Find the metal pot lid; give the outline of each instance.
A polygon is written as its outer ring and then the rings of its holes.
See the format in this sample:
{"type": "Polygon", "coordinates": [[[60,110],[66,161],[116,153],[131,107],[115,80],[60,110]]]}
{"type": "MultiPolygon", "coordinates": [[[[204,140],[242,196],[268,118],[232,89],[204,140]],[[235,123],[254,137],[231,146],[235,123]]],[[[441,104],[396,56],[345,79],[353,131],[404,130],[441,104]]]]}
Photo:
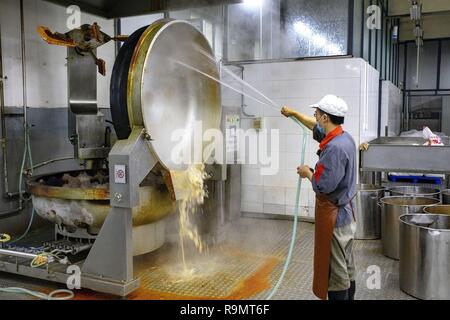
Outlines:
{"type": "MultiPolygon", "coordinates": [[[[220,85],[211,79],[182,65],[183,64],[193,67],[215,78],[219,78],[217,64],[206,57],[205,53],[214,56],[207,40],[195,27],[185,21],[162,19],[152,24],[144,31],[137,44],[131,61],[128,79],[127,98],[129,120],[131,125],[137,127],[145,127],[151,139],[148,143],[154,155],[167,170],[185,170],[190,164],[173,155],[176,150],[194,150],[193,145],[194,131],[197,136],[203,137],[204,132],[208,129],[219,128],[221,114],[220,85]]],[[[196,147],[202,154],[209,142],[200,142],[196,147]]],[[[199,159],[192,156],[189,161],[201,162],[208,159],[199,159]]]]}

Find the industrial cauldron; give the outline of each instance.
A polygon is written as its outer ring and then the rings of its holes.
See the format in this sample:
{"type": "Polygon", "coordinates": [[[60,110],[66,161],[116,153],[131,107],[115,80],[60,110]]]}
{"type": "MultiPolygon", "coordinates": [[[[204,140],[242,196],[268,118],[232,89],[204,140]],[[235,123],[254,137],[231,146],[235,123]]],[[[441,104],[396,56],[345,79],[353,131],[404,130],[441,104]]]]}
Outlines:
{"type": "MultiPolygon", "coordinates": [[[[133,238],[135,255],[145,253],[158,248],[164,243],[164,217],[175,211],[176,205],[176,195],[171,178],[178,171],[185,170],[191,162],[203,162],[208,159],[212,152],[206,148],[208,141],[200,140],[200,148],[195,147],[194,137],[202,136],[207,129],[219,129],[221,113],[220,85],[210,78],[219,78],[218,66],[208,57],[214,55],[206,38],[193,26],[186,21],[162,19],[148,26],[135,31],[122,46],[115,61],[111,79],[110,91],[111,113],[116,134],[119,140],[126,140],[134,127],[144,127],[150,152],[157,162],[145,184],[141,185],[139,191],[140,204],[133,209],[133,238]],[[186,151],[194,148],[204,157],[198,158],[198,153],[191,158],[183,161],[172,152],[176,148],[186,151]],[[211,76],[207,77],[194,70],[199,70],[211,76]]],[[[45,177],[39,177],[31,180],[29,186],[36,212],[41,216],[59,226],[58,230],[66,235],[72,234],[77,237],[97,235],[109,211],[109,191],[107,180],[99,182],[99,172],[68,172],[45,177]],[[90,185],[70,186],[66,179],[81,177],[90,181],[90,185]]]]}

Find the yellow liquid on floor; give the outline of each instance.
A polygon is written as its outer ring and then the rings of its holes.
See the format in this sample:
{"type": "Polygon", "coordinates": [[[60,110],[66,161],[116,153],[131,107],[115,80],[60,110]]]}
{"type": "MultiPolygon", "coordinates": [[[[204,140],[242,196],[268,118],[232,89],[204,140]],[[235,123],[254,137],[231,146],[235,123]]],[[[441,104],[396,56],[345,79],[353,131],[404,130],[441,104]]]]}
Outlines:
{"type": "Polygon", "coordinates": [[[204,203],[204,199],[207,195],[204,184],[204,180],[206,177],[205,166],[202,164],[192,165],[185,171],[171,171],[172,182],[179,205],[179,234],[182,258],[184,269],[183,273],[187,276],[193,275],[194,271],[187,268],[185,256],[185,245],[184,241],[186,237],[192,241],[199,252],[204,252],[206,249],[206,245],[202,239],[195,225],[192,224],[191,217],[196,213],[198,208],[204,203]]]}

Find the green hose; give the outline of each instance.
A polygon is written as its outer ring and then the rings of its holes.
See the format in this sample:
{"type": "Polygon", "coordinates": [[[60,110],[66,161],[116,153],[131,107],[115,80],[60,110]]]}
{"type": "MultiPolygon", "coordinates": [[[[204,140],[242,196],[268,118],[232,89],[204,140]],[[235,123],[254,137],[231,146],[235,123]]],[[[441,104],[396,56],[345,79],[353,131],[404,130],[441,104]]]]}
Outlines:
{"type": "MultiPolygon", "coordinates": [[[[25,124],[25,133],[24,150],[21,167],[19,175],[19,196],[22,202],[30,199],[24,199],[22,191],[22,182],[27,156],[28,154],[29,165],[30,163],[30,170],[33,174],[33,164],[31,151],[30,134],[30,128],[28,124],[25,124]]],[[[25,231],[22,235],[10,242],[12,244],[17,242],[24,238],[29,232],[31,228],[33,221],[35,213],[35,209],[33,207],[28,225],[25,231]]]]}
{"type": "Polygon", "coordinates": [[[43,300],[69,300],[73,298],[74,297],[74,293],[72,291],[63,289],[52,291],[50,294],[46,294],[41,292],[29,290],[24,288],[16,287],[0,287],[0,292],[19,294],[27,294],[43,300]],[[62,296],[57,297],[57,295],[61,295],[61,294],[65,294],[66,295],[62,296]]]}
{"type": "Polygon", "coordinates": [[[28,124],[26,124],[24,130],[25,130],[24,145],[24,149],[21,167],[19,175],[19,195],[21,200],[27,200],[23,197],[22,188],[22,182],[27,156],[28,154],[28,157],[31,173],[33,173],[33,164],[31,151],[30,136],[30,128],[28,124]]]}
{"type": "MultiPolygon", "coordinates": [[[[302,180],[301,176],[298,179],[296,195],[296,201],[294,215],[294,220],[292,233],[290,245],[288,253],[283,269],[282,273],[276,284],[270,293],[265,300],[270,300],[278,290],[283,280],[288,269],[289,264],[291,260],[292,256],[293,249],[295,244],[297,227],[298,221],[299,209],[300,199],[300,195],[302,180]]],[[[300,126],[303,130],[303,136],[301,158],[301,165],[304,165],[305,157],[305,150],[306,146],[307,132],[306,128],[300,121],[293,117],[289,117],[300,126]]]]}

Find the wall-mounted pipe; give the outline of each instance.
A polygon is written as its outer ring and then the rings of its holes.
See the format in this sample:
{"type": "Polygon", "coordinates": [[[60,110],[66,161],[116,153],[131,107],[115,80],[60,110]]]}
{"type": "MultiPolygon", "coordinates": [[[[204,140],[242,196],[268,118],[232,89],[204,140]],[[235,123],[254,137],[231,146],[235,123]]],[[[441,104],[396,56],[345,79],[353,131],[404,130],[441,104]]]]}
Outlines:
{"type": "MultiPolygon", "coordinates": [[[[16,195],[19,195],[19,204],[18,208],[4,212],[0,212],[0,217],[7,217],[13,214],[21,212],[24,208],[24,199],[21,194],[21,186],[19,182],[19,192],[15,194],[9,192],[8,180],[7,175],[8,171],[7,160],[6,128],[4,106],[4,97],[3,84],[2,82],[1,103],[2,139],[3,161],[4,178],[5,188],[5,193],[6,197],[10,198],[16,195]]],[[[20,0],[20,10],[21,32],[21,42],[22,64],[23,97],[23,112],[24,144],[24,152],[27,152],[28,131],[27,114],[27,99],[26,90],[27,86],[26,75],[26,56],[25,35],[24,12],[23,0],[20,0]]],[[[3,78],[3,71],[0,73],[3,78]]],[[[18,174],[22,175],[23,171],[18,174]]],[[[1,32],[0,37],[1,39],[1,32]]]]}
{"type": "Polygon", "coordinates": [[[20,9],[21,31],[21,39],[22,71],[23,93],[23,116],[24,136],[24,140],[26,136],[27,122],[27,84],[26,61],[26,43],[25,34],[24,13],[23,0],[20,0],[20,9]]]}
{"type": "Polygon", "coordinates": [[[2,38],[1,25],[0,27],[0,106],[1,128],[1,138],[0,143],[1,141],[2,157],[2,164],[4,179],[3,178],[4,193],[5,197],[9,197],[9,191],[7,157],[7,136],[6,129],[5,112],[4,89],[4,79],[5,79],[3,71],[3,66],[2,43],[2,38]]]}
{"type": "Polygon", "coordinates": [[[419,86],[419,77],[420,59],[420,46],[419,39],[417,39],[418,43],[417,44],[417,53],[416,70],[416,76],[415,83],[417,89],[419,86]]]}
{"type": "MultiPolygon", "coordinates": [[[[24,148],[24,158],[26,158],[26,153],[32,148],[28,149],[27,148],[29,141],[28,129],[29,130],[27,119],[27,84],[26,61],[26,46],[24,14],[24,0],[20,0],[20,14],[21,32],[21,36],[22,72],[23,92],[22,90],[23,96],[23,126],[24,148]]],[[[23,208],[24,199],[21,193],[21,178],[18,187],[19,191],[19,207],[23,208]]],[[[23,175],[22,171],[18,174],[23,175]]]]}
{"type": "MultiPolygon", "coordinates": [[[[6,123],[5,119],[6,117],[4,97],[4,81],[5,79],[3,71],[2,41],[2,37],[1,26],[0,27],[0,103],[1,137],[0,141],[2,152],[2,164],[4,179],[3,178],[4,196],[9,199],[15,195],[9,192],[8,172],[7,157],[7,140],[6,123]]],[[[0,212],[0,217],[8,217],[22,211],[22,206],[20,202],[18,207],[14,209],[2,212],[0,212]]]]}
{"type": "MultiPolygon", "coordinates": [[[[245,111],[245,107],[248,105],[245,105],[245,99],[243,94],[241,94],[241,110],[243,115],[248,118],[254,118],[257,116],[250,114],[249,114],[245,111]]],[[[238,66],[241,70],[241,78],[243,82],[244,80],[244,73],[245,67],[241,65],[236,65],[237,68],[238,66]]]]}
{"type": "MultiPolygon", "coordinates": [[[[1,25],[0,28],[0,109],[1,131],[1,136],[0,140],[2,152],[2,162],[3,178],[4,198],[11,198],[18,194],[14,194],[9,191],[8,171],[7,154],[7,144],[6,117],[5,107],[4,92],[4,82],[5,78],[3,70],[2,40],[1,25]]],[[[0,213],[0,217],[8,217],[13,215],[22,211],[22,206],[20,202],[18,207],[14,209],[5,211],[0,213]]]]}

